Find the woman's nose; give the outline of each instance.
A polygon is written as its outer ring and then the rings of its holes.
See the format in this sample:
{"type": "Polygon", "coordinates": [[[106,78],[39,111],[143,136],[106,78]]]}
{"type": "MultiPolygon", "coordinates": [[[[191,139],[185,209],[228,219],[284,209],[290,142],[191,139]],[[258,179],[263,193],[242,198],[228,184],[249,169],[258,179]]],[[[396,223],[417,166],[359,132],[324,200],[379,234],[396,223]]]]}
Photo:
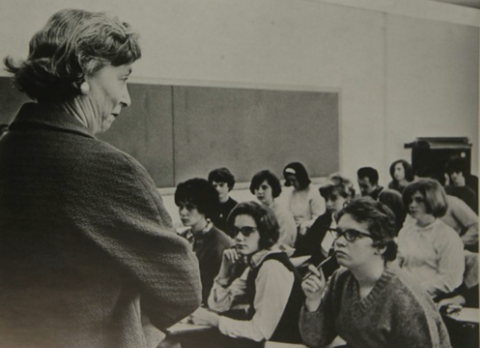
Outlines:
{"type": "Polygon", "coordinates": [[[345,247],[346,245],[346,238],[345,240],[344,236],[341,236],[337,238],[334,242],[334,246],[336,246],[345,247]]]}
{"type": "Polygon", "coordinates": [[[242,242],[244,239],[245,238],[242,233],[239,232],[235,238],[235,241],[238,242],[242,242]]]}
{"type": "Polygon", "coordinates": [[[122,98],[121,103],[122,107],[127,107],[131,105],[131,99],[129,93],[128,88],[126,85],[125,88],[124,94],[122,98]]]}

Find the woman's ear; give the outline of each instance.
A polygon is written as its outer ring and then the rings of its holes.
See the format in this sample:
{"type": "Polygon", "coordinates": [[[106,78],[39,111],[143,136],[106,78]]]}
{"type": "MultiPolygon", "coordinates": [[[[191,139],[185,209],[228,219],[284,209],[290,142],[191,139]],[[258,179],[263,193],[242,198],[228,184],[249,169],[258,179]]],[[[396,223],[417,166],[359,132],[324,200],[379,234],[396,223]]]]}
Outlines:
{"type": "Polygon", "coordinates": [[[88,82],[84,81],[80,84],[80,92],[84,95],[88,94],[88,93],[90,90],[90,84],[89,86],[88,82]]]}

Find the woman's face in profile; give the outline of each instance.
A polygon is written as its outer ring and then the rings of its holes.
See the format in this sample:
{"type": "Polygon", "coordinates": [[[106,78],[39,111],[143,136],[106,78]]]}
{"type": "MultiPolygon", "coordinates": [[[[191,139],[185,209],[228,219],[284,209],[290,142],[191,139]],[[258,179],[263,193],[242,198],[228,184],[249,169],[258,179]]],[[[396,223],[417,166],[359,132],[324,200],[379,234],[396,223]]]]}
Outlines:
{"type": "Polygon", "coordinates": [[[93,133],[104,132],[109,129],[112,123],[121,112],[123,107],[128,107],[131,103],[130,97],[127,87],[127,81],[132,71],[131,63],[126,65],[116,66],[108,65],[102,68],[92,76],[86,78],[86,82],[90,85],[90,89],[87,95],[90,102],[89,107],[91,106],[92,110],[89,110],[93,117],[93,133]]]}
{"type": "Polygon", "coordinates": [[[398,181],[405,179],[405,170],[402,164],[403,163],[397,163],[394,168],[394,178],[398,181]]]}

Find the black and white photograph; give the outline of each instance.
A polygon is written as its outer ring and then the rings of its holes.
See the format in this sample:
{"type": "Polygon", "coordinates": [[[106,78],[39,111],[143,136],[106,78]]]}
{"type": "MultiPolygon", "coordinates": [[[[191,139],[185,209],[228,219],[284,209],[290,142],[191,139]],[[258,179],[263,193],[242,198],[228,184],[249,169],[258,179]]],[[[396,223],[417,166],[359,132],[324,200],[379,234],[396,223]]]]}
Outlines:
{"type": "Polygon", "coordinates": [[[0,348],[479,348],[478,191],[479,160],[480,0],[0,0],[0,348]]]}

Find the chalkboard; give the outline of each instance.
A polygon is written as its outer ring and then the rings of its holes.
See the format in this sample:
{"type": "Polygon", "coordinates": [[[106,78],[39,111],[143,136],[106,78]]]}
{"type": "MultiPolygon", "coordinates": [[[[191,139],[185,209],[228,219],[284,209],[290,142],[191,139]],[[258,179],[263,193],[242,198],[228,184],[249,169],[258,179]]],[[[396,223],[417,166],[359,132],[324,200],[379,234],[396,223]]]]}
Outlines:
{"type": "MultiPolygon", "coordinates": [[[[324,176],[339,170],[339,94],[334,92],[291,91],[216,87],[173,86],[131,83],[129,87],[132,105],[121,113],[108,132],[97,136],[130,154],[146,167],[159,187],[171,187],[191,177],[206,177],[209,171],[217,167],[226,166],[233,172],[238,182],[248,182],[257,171],[269,169],[281,177],[283,167],[289,162],[299,161],[305,164],[312,177],[324,176]]],[[[7,123],[13,118],[20,105],[29,99],[12,88],[11,78],[1,77],[0,82],[0,122],[7,123]]]]}
{"type": "Polygon", "coordinates": [[[182,181],[193,176],[205,176],[211,169],[223,166],[228,167],[239,181],[250,181],[252,176],[260,170],[268,169],[280,176],[285,165],[293,161],[299,161],[305,164],[312,176],[323,176],[339,170],[338,107],[338,94],[317,92],[198,87],[174,87],[174,143],[176,171],[176,180],[182,181]]]}

